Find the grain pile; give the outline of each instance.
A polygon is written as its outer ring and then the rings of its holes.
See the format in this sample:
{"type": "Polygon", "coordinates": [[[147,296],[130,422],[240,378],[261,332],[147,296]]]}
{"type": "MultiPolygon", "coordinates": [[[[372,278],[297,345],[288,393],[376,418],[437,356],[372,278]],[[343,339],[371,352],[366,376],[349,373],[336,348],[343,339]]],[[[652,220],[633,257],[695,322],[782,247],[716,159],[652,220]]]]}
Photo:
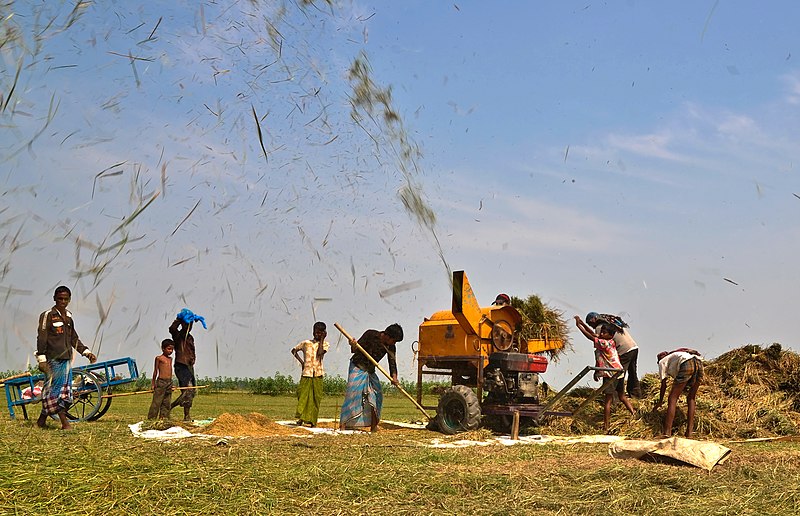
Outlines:
{"type": "Polygon", "coordinates": [[[199,429],[197,431],[204,434],[232,437],[243,437],[247,436],[252,437],[283,436],[303,434],[304,430],[300,429],[281,425],[270,420],[263,415],[258,413],[253,412],[247,415],[223,413],[207,426],[199,429]]]}

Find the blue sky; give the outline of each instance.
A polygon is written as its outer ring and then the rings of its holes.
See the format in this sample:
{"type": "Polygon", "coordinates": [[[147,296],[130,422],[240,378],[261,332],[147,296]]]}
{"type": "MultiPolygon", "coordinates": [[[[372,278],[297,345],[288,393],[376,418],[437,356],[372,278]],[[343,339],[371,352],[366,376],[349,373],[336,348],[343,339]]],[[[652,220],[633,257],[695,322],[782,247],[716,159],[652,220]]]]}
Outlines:
{"type": "MultiPolygon", "coordinates": [[[[147,372],[175,313],[187,306],[212,323],[208,331],[197,329],[198,375],[247,376],[299,373],[288,350],[308,335],[315,317],[327,321],[335,344],[337,321],[353,334],[399,321],[411,344],[424,317],[450,306],[448,276],[430,231],[403,209],[398,193],[409,177],[437,216],[436,233],[448,266],[467,272],[476,294],[488,304],[501,291],[520,297],[535,293],[569,317],[591,311],[623,313],[641,347],[640,370],[653,372],[658,351],[689,344],[712,358],[736,346],[777,342],[796,349],[791,301],[800,283],[796,274],[800,180],[795,168],[800,100],[800,50],[793,25],[800,8],[795,2],[771,2],[768,9],[745,2],[673,2],[668,5],[632,1],[611,3],[539,2],[344,2],[301,10],[294,4],[162,2],[134,8],[123,2],[89,5],[76,24],[59,31],[73,6],[47,3],[57,22],[44,31],[24,9],[1,18],[27,38],[0,48],[0,82],[5,100],[21,60],[18,85],[0,119],[0,229],[4,310],[0,369],[19,369],[33,358],[35,315],[51,305],[52,288],[64,282],[74,288],[72,307],[82,338],[105,358],[132,355],[147,372]],[[392,88],[392,104],[411,143],[421,150],[410,176],[402,174],[398,143],[382,124],[365,117],[359,126],[351,120],[347,69],[363,51],[378,86],[392,88]],[[258,140],[253,111],[259,116],[267,158],[258,140]],[[155,200],[131,223],[123,223],[154,196],[155,200]],[[51,102],[59,107],[46,125],[51,102]],[[45,34],[37,48],[31,34],[45,34]]],[[[573,351],[546,373],[547,382],[561,386],[592,360],[591,346],[576,330],[573,351]]],[[[328,358],[328,373],[346,375],[347,346],[339,343],[328,358]]],[[[407,347],[400,355],[401,374],[410,379],[417,367],[407,347]]]]}

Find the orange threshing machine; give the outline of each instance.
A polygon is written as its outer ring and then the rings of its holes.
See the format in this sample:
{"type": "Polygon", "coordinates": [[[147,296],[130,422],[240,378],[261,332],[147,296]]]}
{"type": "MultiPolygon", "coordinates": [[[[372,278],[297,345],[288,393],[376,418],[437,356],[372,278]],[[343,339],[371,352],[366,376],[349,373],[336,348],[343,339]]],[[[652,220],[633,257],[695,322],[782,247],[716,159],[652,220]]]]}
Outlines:
{"type": "MultiPolygon", "coordinates": [[[[598,369],[588,366],[560,392],[545,404],[539,403],[542,396],[539,374],[547,371],[548,359],[541,352],[563,348],[563,341],[551,339],[544,333],[541,339],[525,340],[520,337],[522,317],[516,309],[510,306],[480,307],[463,270],[453,274],[452,309],[436,312],[419,325],[417,402],[422,404],[422,382],[425,375],[447,376],[451,377],[451,386],[442,393],[437,407],[424,407],[438,410],[435,421],[441,431],[448,434],[472,430],[480,425],[482,417],[487,417],[497,426],[508,429],[515,415],[538,421],[546,415],[570,416],[574,413],[552,411],[555,405],[587,372],[598,369]]],[[[581,408],[599,393],[599,388],[575,410],[581,408]]]]}

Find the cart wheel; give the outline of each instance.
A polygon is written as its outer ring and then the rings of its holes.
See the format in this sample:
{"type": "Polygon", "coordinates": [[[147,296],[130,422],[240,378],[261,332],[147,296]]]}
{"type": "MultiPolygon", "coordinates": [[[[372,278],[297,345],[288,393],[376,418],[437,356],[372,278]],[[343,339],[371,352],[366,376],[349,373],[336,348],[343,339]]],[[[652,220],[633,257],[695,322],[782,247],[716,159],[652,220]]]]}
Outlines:
{"type": "MultiPolygon", "coordinates": [[[[72,374],[72,392],[73,400],[72,404],[67,411],[67,419],[71,422],[79,422],[91,420],[97,414],[101,407],[102,402],[101,393],[101,382],[95,375],[87,371],[73,369],[72,374]]],[[[58,414],[52,414],[50,418],[58,419],[58,414]]]]}
{"type": "Polygon", "coordinates": [[[446,434],[451,435],[461,432],[474,430],[479,426],[481,414],[479,401],[474,391],[465,385],[457,385],[447,389],[441,396],[438,404],[436,420],[441,431],[446,434]]]}
{"type": "MultiPolygon", "coordinates": [[[[91,421],[95,421],[104,415],[109,409],[113,398],[101,398],[101,407],[99,411],[94,415],[87,420],[91,421]]],[[[107,395],[111,395],[112,391],[111,387],[107,387],[105,394],[107,395]]]]}

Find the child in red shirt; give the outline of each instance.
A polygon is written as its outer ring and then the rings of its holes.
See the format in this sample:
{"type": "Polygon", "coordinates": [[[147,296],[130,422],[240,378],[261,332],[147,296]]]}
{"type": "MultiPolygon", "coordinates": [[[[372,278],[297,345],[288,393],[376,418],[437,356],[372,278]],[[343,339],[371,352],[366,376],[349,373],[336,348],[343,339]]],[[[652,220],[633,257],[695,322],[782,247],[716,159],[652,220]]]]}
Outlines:
{"type": "MultiPolygon", "coordinates": [[[[599,328],[599,334],[595,333],[577,314],[575,320],[577,326],[587,339],[593,341],[595,350],[596,367],[601,368],[622,369],[621,364],[613,338],[615,330],[610,324],[602,324],[599,328]]],[[[631,403],[624,392],[619,392],[615,387],[620,378],[612,378],[615,374],[610,371],[596,371],[594,376],[596,381],[603,377],[603,390],[605,394],[603,431],[608,433],[611,408],[613,401],[614,391],[618,392],[619,399],[631,414],[636,414],[631,403]]]]}

